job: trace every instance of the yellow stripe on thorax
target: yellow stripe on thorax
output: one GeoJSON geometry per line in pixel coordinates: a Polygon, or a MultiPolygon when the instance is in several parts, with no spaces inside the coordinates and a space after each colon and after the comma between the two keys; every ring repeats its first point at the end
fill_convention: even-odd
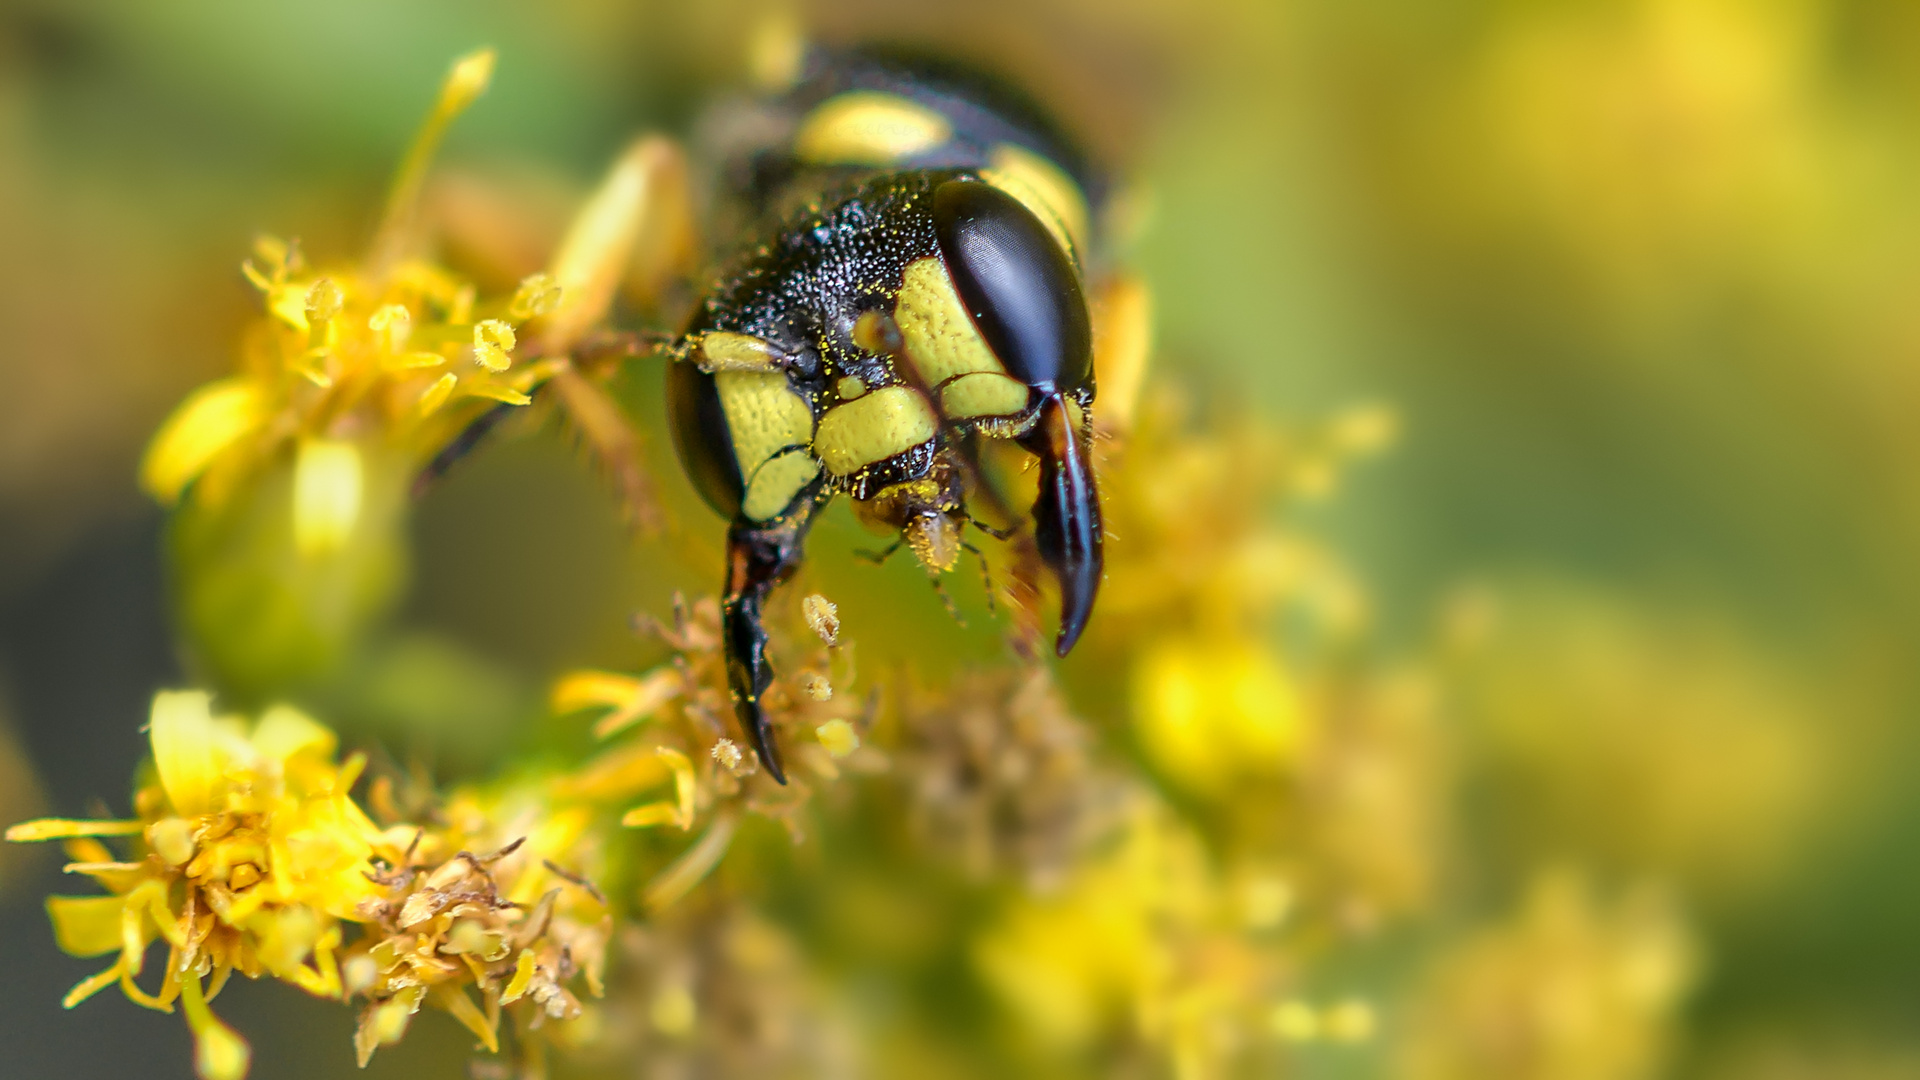
{"type": "Polygon", "coordinates": [[[1017,199],[1039,218],[1077,264],[1086,248],[1089,228],[1089,209],[1079,186],[1062,170],[1046,158],[1013,144],[1003,143],[993,147],[989,166],[979,174],[989,183],[1017,199]]]}
{"type": "Polygon", "coordinates": [[[1026,408],[1029,388],[1011,377],[978,330],[964,306],[943,263],[936,257],[915,260],[906,267],[894,314],[909,361],[926,387],[937,390],[942,413],[952,420],[1011,415],[1026,408]]]}
{"type": "Polygon", "coordinates": [[[850,91],[825,101],[805,117],[794,137],[795,152],[802,161],[818,165],[888,165],[922,153],[946,143],[952,134],[950,123],[938,112],[905,98],[879,91],[850,91]]]}
{"type": "Polygon", "coordinates": [[[934,439],[939,423],[926,399],[913,389],[903,386],[880,387],[853,401],[846,402],[827,412],[820,422],[814,445],[816,454],[832,476],[844,477],[934,439]]]}
{"type": "Polygon", "coordinates": [[[813,440],[813,417],[807,402],[792,390],[783,373],[729,370],[717,372],[714,377],[736,460],[745,483],[741,512],[752,520],[768,520],[778,515],[818,471],[818,466],[806,452],[780,453],[790,447],[807,447],[813,440]]]}

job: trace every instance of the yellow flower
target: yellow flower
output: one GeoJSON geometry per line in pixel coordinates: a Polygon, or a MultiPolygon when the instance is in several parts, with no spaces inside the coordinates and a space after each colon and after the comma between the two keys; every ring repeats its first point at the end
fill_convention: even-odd
{"type": "Polygon", "coordinates": [[[702,825],[700,837],[654,877],[643,894],[648,907],[657,910],[673,904],[698,884],[726,854],[743,811],[777,819],[798,837],[795,815],[811,796],[813,781],[836,781],[844,764],[862,768],[874,760],[860,757],[860,703],[817,689],[851,682],[850,650],[839,642],[832,603],[811,595],[790,628],[798,639],[801,624],[818,636],[823,646],[804,664],[782,672],[764,698],[766,713],[790,754],[802,764],[784,788],[772,784],[729,738],[719,737],[716,720],[731,724],[733,712],[721,644],[718,602],[706,597],[690,607],[677,600],[673,626],[652,625],[653,633],[676,652],[672,661],[640,676],[586,669],[565,674],[553,686],[549,704],[556,715],[601,711],[591,731],[602,740],[630,733],[551,785],[556,799],[598,806],[626,804],[654,792],[658,796],[627,808],[618,820],[628,828],[670,827],[687,833],[702,825]],[[671,780],[671,793],[659,790],[671,780]]]}
{"type": "Polygon", "coordinates": [[[300,447],[296,530],[305,554],[328,551],[350,532],[357,504],[353,436],[377,431],[420,462],[431,456],[492,403],[528,404],[530,391],[562,366],[559,360],[515,366],[515,326],[553,310],[561,298],[550,277],[535,274],[512,297],[479,298],[473,285],[439,266],[410,256],[418,200],[426,168],[448,123],[485,88],[493,64],[490,50],[458,61],[443,87],[440,100],[404,161],[373,253],[365,263],[314,271],[295,244],[264,236],[242,270],[263,296],[264,318],[245,338],[243,372],[195,391],[161,427],[142,465],[142,485],[161,502],[173,503],[204,476],[227,473],[208,494],[216,498],[238,478],[292,440],[300,447]]]}
{"type": "Polygon", "coordinates": [[[1514,917],[1453,943],[1436,959],[1412,1007],[1398,1074],[1417,1080],[1531,1080],[1624,1080],[1656,1074],[1678,1012],[1694,980],[1698,952],[1686,927],[1657,893],[1634,893],[1613,904],[1600,903],[1584,879],[1569,870],[1541,874],[1514,917]]]}
{"type": "Polygon", "coordinates": [[[115,982],[137,1004],[170,1012],[178,999],[196,1036],[201,1076],[229,1080],[246,1074],[247,1044],[206,1007],[234,970],[253,978],[266,973],[319,996],[337,998],[343,993],[334,954],[341,942],[340,919],[355,920],[362,905],[377,895],[373,858],[398,858],[395,840],[372,823],[348,795],[365,759],[335,763],[336,736],[318,723],[286,705],[270,709],[254,724],[212,713],[209,694],[187,691],[157,694],[149,721],[156,783],[136,793],[137,821],[40,820],[13,826],[5,836],[15,842],[66,839],[74,859],[65,870],[92,876],[108,895],[48,898],[47,909],[60,947],[76,956],[118,955],[112,966],[76,985],[63,1002],[70,1008],[115,982]],[[156,939],[169,947],[158,990],[150,994],[135,981],[146,970],[146,953],[156,939]],[[128,838],[134,850],[118,859],[101,838],[128,838]]]}

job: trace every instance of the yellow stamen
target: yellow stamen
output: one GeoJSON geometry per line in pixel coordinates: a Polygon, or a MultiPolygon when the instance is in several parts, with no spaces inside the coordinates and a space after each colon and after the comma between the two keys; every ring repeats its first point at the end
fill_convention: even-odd
{"type": "Polygon", "coordinates": [[[522,280],[509,306],[509,316],[518,323],[547,314],[556,308],[562,298],[563,290],[550,274],[535,273],[522,280]]]}
{"type": "Polygon", "coordinates": [[[512,364],[511,354],[516,345],[516,337],[512,326],[503,320],[491,319],[475,324],[473,331],[473,349],[475,362],[485,369],[497,373],[506,371],[512,364]]]}
{"type": "Polygon", "coordinates": [[[412,327],[410,310],[403,305],[389,304],[378,309],[369,317],[368,326],[376,335],[376,339],[386,351],[397,354],[403,351],[411,333],[412,327]]]}

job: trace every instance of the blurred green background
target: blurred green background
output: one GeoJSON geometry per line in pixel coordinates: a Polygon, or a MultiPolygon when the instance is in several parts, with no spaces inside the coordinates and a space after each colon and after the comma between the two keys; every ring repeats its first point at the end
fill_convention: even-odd
{"type": "MultiPolygon", "coordinates": [[[[1425,654],[1466,633],[1480,645],[1443,666],[1462,765],[1463,892],[1502,910],[1534,867],[1568,859],[1618,882],[1654,880],[1679,894],[1708,960],[1671,1072],[1706,1077],[1920,1077],[1920,786],[1906,782],[1920,750],[1920,192],[1920,7],[1901,0],[1309,0],[1178,4],[1165,0],[996,0],[974,5],[866,2],[805,7],[802,20],[823,40],[906,39],[989,60],[1026,83],[1140,182],[1149,213],[1133,257],[1158,297],[1158,368],[1209,398],[1292,422],[1372,401],[1397,410],[1404,437],[1334,498],[1292,509],[1368,582],[1379,654],[1425,654]]],[[[483,43],[501,49],[495,85],[452,134],[443,164],[527,193],[538,238],[636,130],[685,131],[703,102],[739,84],[752,5],[553,2],[120,3],[0,0],[0,818],[123,803],[148,695],[183,678],[169,644],[158,555],[159,514],[134,489],[135,461],[154,426],[189,388],[226,370],[254,296],[235,270],[257,230],[293,233],[321,260],[358,252],[393,164],[452,56],[483,43]]],[[[627,614],[706,580],[629,546],[600,486],[549,432],[487,449],[420,507],[409,643],[465,701],[386,695],[390,739],[454,718],[497,733],[423,743],[452,774],[477,768],[561,666],[621,661],[627,614]]],[[[178,1023],[107,997],[61,1014],[57,997],[86,967],[55,952],[36,897],[57,885],[52,861],[0,851],[0,1043],[8,1076],[189,1075],[188,1036],[178,1023]]],[[[259,1077],[340,1075],[351,1017],[265,986],[232,996],[231,1019],[257,1035],[259,1077]]],[[[373,1075],[442,1075],[463,1040],[438,1018],[374,1064],[373,1075]]],[[[870,574],[837,554],[818,560],[829,583],[870,574]]],[[[648,444],[661,476],[675,472],[663,439],[648,444]]]]}

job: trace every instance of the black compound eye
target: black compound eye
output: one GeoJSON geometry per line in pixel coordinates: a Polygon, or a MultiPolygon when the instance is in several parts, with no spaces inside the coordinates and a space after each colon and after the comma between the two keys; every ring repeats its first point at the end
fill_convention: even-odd
{"type": "Polygon", "coordinates": [[[667,364],[665,394],[671,436],[684,470],[706,502],[725,518],[733,519],[739,515],[744,495],[744,484],[714,377],[690,362],[674,362],[667,364]]]}
{"type": "Polygon", "coordinates": [[[1069,257],[1043,223],[1018,200],[984,181],[952,180],[937,187],[933,200],[934,225],[946,266],[979,331],[1012,376],[1032,386],[1070,392],[1091,384],[1092,375],[1090,320],[1077,273],[1069,257]]]}

